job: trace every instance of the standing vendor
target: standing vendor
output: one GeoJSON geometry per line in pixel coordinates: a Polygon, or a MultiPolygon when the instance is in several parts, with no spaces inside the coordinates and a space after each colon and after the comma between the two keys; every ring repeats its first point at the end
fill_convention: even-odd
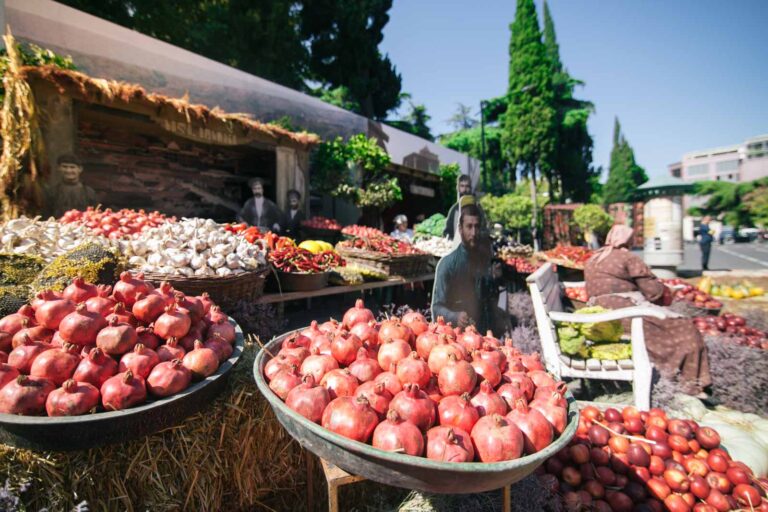
{"type": "Polygon", "coordinates": [[[709,270],[709,262],[713,239],[713,232],[710,227],[711,217],[709,216],[704,216],[699,229],[699,243],[702,255],[701,262],[702,260],[702,270],[709,270]]]}
{"type": "Polygon", "coordinates": [[[500,278],[500,267],[490,265],[489,243],[482,241],[481,226],[482,215],[472,196],[461,197],[458,232],[462,241],[454,250],[439,261],[436,269],[432,303],[432,318],[441,316],[456,326],[465,327],[473,323],[481,333],[493,328],[496,321],[496,296],[498,287],[494,287],[494,280],[500,278]]]}
{"type": "Polygon", "coordinates": [[[77,156],[70,154],[60,155],[57,161],[59,180],[56,180],[44,189],[44,196],[43,213],[46,217],[50,216],[59,217],[65,212],[72,209],[84,210],[89,206],[95,206],[99,202],[93,189],[83,184],[80,179],[83,169],[82,163],[77,156]]]}
{"type": "Polygon", "coordinates": [[[393,238],[406,241],[411,242],[413,238],[413,230],[408,228],[408,217],[402,214],[398,214],[394,219],[394,225],[395,229],[392,231],[390,236],[393,238]]]}
{"type": "Polygon", "coordinates": [[[248,183],[254,196],[247,200],[237,216],[238,222],[244,222],[251,226],[257,226],[262,232],[270,231],[279,232],[281,228],[280,224],[282,217],[280,210],[274,202],[264,197],[264,181],[260,178],[252,178],[248,183]]]}
{"type": "MultiPolygon", "coordinates": [[[[457,179],[457,193],[458,199],[456,203],[451,206],[448,213],[443,236],[458,241],[457,231],[458,223],[458,217],[459,203],[464,196],[469,196],[474,198],[472,189],[471,180],[468,175],[459,175],[457,179]]],[[[486,217],[480,205],[476,201],[476,206],[480,213],[481,230],[486,233],[486,217]]]]}
{"type": "Polygon", "coordinates": [[[285,227],[284,232],[284,236],[296,237],[302,222],[306,218],[301,208],[301,194],[298,190],[292,189],[287,192],[287,197],[288,209],[285,215],[284,224],[285,227]]]}

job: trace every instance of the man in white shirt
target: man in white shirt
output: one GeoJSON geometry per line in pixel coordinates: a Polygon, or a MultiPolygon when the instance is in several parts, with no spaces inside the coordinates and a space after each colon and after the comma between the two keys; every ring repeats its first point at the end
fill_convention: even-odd
{"type": "Polygon", "coordinates": [[[401,239],[406,241],[411,242],[413,238],[413,230],[408,228],[408,220],[406,216],[402,214],[395,216],[394,222],[395,226],[395,230],[391,232],[391,236],[396,239],[401,239]]]}
{"type": "Polygon", "coordinates": [[[248,181],[254,196],[247,200],[237,217],[238,221],[247,223],[251,226],[255,226],[264,232],[268,231],[279,232],[281,228],[282,215],[276,204],[269,199],[264,197],[264,181],[260,178],[254,178],[248,181]]]}

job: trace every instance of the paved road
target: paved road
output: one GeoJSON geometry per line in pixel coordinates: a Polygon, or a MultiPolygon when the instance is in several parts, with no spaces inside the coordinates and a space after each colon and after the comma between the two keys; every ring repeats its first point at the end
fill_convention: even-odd
{"type": "MultiPolygon", "coordinates": [[[[709,265],[710,270],[768,270],[768,243],[741,243],[725,245],[713,244],[709,265]]],[[[701,253],[698,244],[685,244],[684,262],[680,270],[701,270],[701,253]]]]}

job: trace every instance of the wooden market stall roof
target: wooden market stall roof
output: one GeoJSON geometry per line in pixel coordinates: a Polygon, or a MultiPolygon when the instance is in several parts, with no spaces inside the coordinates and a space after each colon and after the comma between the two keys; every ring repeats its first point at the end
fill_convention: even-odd
{"type": "Polygon", "coordinates": [[[21,69],[21,75],[29,81],[39,80],[51,84],[61,94],[67,94],[82,101],[116,107],[134,106],[153,111],[155,115],[160,116],[171,114],[182,115],[188,123],[220,123],[238,132],[239,137],[255,136],[278,145],[296,146],[307,150],[321,139],[315,134],[304,132],[293,132],[274,124],[264,123],[253,119],[247,113],[227,113],[217,107],[211,108],[205,105],[189,103],[187,96],[180,98],[174,98],[157,93],[149,92],[140,85],[93,77],[78,71],[64,69],[51,65],[43,66],[26,66],[21,69]]]}

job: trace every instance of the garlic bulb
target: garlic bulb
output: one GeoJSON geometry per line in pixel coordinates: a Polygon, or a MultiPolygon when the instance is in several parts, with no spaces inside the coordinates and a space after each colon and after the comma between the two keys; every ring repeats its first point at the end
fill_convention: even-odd
{"type": "Polygon", "coordinates": [[[224,266],[226,262],[225,257],[219,255],[215,255],[208,258],[207,262],[208,266],[214,269],[217,269],[224,266]]]}
{"type": "Polygon", "coordinates": [[[91,242],[107,247],[118,247],[117,243],[100,235],[94,235],[92,231],[83,225],[71,223],[67,224],[61,223],[53,218],[42,220],[38,217],[34,218],[20,217],[0,225],[0,252],[34,255],[40,256],[47,264],[59,256],[83,243],[91,242]]]}
{"type": "Polygon", "coordinates": [[[225,259],[226,261],[226,266],[231,269],[239,269],[241,262],[240,257],[236,253],[232,253],[227,255],[225,259]]]}
{"type": "Polygon", "coordinates": [[[217,269],[216,270],[216,274],[221,277],[226,277],[232,275],[233,273],[231,269],[226,267],[222,267],[217,269]]]}

